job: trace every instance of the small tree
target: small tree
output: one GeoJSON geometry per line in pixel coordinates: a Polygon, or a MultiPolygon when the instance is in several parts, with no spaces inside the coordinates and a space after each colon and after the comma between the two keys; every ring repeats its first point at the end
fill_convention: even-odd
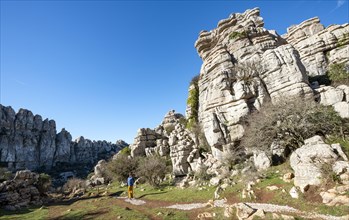
{"type": "Polygon", "coordinates": [[[129,156],[130,154],[131,156],[131,149],[129,147],[125,147],[121,150],[120,151],[119,153],[125,155],[129,156]]]}
{"type": "Polygon", "coordinates": [[[37,185],[38,189],[40,193],[40,194],[44,195],[47,192],[51,186],[52,181],[51,180],[51,176],[47,174],[43,173],[41,173],[40,172],[38,181],[37,185]]]}
{"type": "Polygon", "coordinates": [[[242,140],[242,146],[250,148],[259,149],[268,152],[273,141],[276,141],[280,144],[291,149],[299,147],[304,144],[304,140],[318,134],[335,134],[349,128],[345,125],[345,121],[337,114],[331,106],[325,106],[312,102],[297,99],[286,102],[280,102],[274,105],[269,102],[264,104],[260,112],[256,112],[246,119],[245,134],[242,140]]]}
{"type": "Polygon", "coordinates": [[[348,63],[347,65],[343,63],[338,63],[340,64],[333,64],[329,66],[327,74],[329,78],[331,81],[331,83],[336,85],[339,84],[344,84],[349,85],[349,67],[348,63]]]}
{"type": "Polygon", "coordinates": [[[11,179],[13,175],[11,174],[13,173],[6,168],[2,167],[0,167],[0,183],[7,180],[11,179]]]}
{"type": "Polygon", "coordinates": [[[194,86],[189,90],[189,96],[188,94],[187,104],[190,108],[190,112],[191,110],[189,117],[187,121],[186,127],[189,129],[190,129],[198,122],[198,118],[199,100],[199,90],[198,83],[200,76],[198,75],[194,77],[193,78],[190,83],[190,85],[194,86]]]}
{"type": "Polygon", "coordinates": [[[85,191],[87,187],[86,184],[86,183],[83,179],[77,178],[71,178],[65,183],[63,187],[63,191],[68,194],[73,193],[77,190],[81,189],[81,190],[85,191]]]}
{"type": "Polygon", "coordinates": [[[111,179],[115,179],[119,181],[125,181],[129,175],[129,173],[133,173],[137,170],[138,164],[138,159],[136,158],[132,158],[130,157],[125,154],[119,154],[116,158],[109,161],[107,165],[107,174],[111,179]]]}
{"type": "Polygon", "coordinates": [[[149,156],[151,157],[146,157],[141,159],[139,166],[137,170],[137,174],[139,177],[143,177],[149,184],[155,187],[158,187],[164,178],[167,172],[166,160],[158,156],[149,156]]]}

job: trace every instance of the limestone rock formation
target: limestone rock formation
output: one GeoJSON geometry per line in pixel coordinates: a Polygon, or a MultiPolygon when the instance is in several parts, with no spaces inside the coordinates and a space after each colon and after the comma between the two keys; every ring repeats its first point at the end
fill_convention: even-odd
{"type": "Polygon", "coordinates": [[[143,128],[139,129],[136,138],[135,137],[134,142],[131,146],[130,144],[131,154],[133,157],[138,156],[147,156],[151,155],[155,153],[159,153],[162,156],[166,155],[169,151],[169,147],[167,142],[167,138],[163,133],[163,128],[164,127],[160,126],[155,130],[148,128],[143,128]]]}
{"type": "Polygon", "coordinates": [[[183,115],[176,113],[173,109],[166,114],[162,123],[156,129],[145,128],[139,129],[133,144],[130,147],[132,157],[143,156],[147,156],[155,154],[162,156],[169,156],[171,159],[173,167],[173,174],[177,176],[182,176],[186,174],[197,167],[199,158],[199,150],[197,146],[195,138],[184,126],[181,121],[184,117],[183,115]]]}
{"type": "MultiPolygon", "coordinates": [[[[250,113],[260,110],[266,101],[277,102],[286,98],[303,98],[306,102],[315,100],[325,105],[332,105],[337,112],[344,118],[349,116],[349,88],[344,85],[334,87],[321,85],[317,82],[310,84],[308,80],[309,76],[322,75],[327,71],[328,65],[336,63],[349,62],[348,50],[349,46],[349,37],[348,24],[340,25],[334,25],[324,28],[318,18],[310,19],[298,25],[289,28],[287,34],[281,36],[273,30],[266,30],[258,7],[244,12],[231,14],[229,18],[219,21],[217,27],[210,31],[201,31],[195,45],[197,51],[203,62],[198,76],[194,77],[190,84],[186,110],[186,123],[188,130],[183,124],[183,116],[172,111],[167,114],[161,125],[154,129],[140,129],[134,143],[131,147],[132,156],[146,156],[156,153],[162,156],[170,156],[172,161],[174,174],[178,176],[185,175],[191,171],[206,170],[208,174],[219,176],[224,165],[226,156],[238,155],[246,158],[252,155],[250,159],[258,170],[263,170],[274,164],[283,163],[289,155],[291,149],[286,149],[275,143],[270,146],[272,155],[267,155],[263,152],[251,152],[240,145],[240,141],[244,134],[244,120],[250,113]],[[204,136],[205,141],[200,141],[200,136],[204,136]],[[203,153],[203,149],[209,151],[209,153],[203,153]]],[[[316,166],[308,169],[317,170],[316,166]]]]}
{"type": "MultiPolygon", "coordinates": [[[[290,160],[290,164],[292,168],[295,172],[294,183],[295,186],[299,186],[303,193],[309,185],[320,185],[324,176],[324,170],[327,165],[330,170],[333,163],[334,165],[336,161],[340,159],[345,159],[339,155],[338,150],[329,145],[325,143],[320,136],[315,136],[306,140],[305,141],[305,145],[295,151],[291,155],[290,160]]],[[[339,175],[344,170],[345,172],[345,167],[342,169],[337,168],[339,175]]]]}
{"type": "Polygon", "coordinates": [[[107,162],[104,160],[100,160],[94,168],[94,173],[91,178],[87,181],[87,185],[93,185],[93,186],[97,185],[101,185],[107,183],[108,179],[107,178],[106,172],[107,168],[107,162]]]}
{"type": "Polygon", "coordinates": [[[315,17],[307,20],[298,25],[288,28],[287,33],[283,36],[287,41],[290,44],[299,52],[300,58],[307,71],[309,76],[321,75],[325,75],[328,65],[335,63],[349,63],[349,24],[337,25],[331,25],[326,28],[321,24],[319,18],[315,17]]]}
{"type": "Polygon", "coordinates": [[[259,9],[255,8],[244,13],[236,13],[218,23],[217,29],[201,32],[195,46],[203,62],[200,73],[199,84],[199,122],[202,126],[207,139],[216,157],[220,157],[225,148],[230,149],[230,144],[240,139],[244,131],[240,120],[255,109],[259,109],[266,99],[274,101],[286,96],[312,97],[313,92],[308,84],[306,71],[295,48],[284,40],[274,31],[265,30],[263,20],[259,15],[259,9]]]}
{"type": "Polygon", "coordinates": [[[195,144],[189,133],[182,124],[178,123],[175,127],[175,130],[170,133],[169,139],[170,151],[170,155],[173,167],[173,174],[177,176],[186,175],[190,171],[196,169],[199,157],[199,150],[195,144]]]}
{"type": "Polygon", "coordinates": [[[340,85],[336,87],[337,88],[330,86],[322,86],[314,90],[318,93],[318,97],[320,104],[327,105],[325,106],[331,105],[333,106],[335,111],[337,111],[339,115],[343,118],[349,118],[349,86],[345,85],[340,85]]]}
{"type": "Polygon", "coordinates": [[[46,119],[44,121],[40,115],[35,115],[29,110],[22,109],[16,114],[12,108],[0,105],[0,162],[7,164],[9,168],[14,170],[23,169],[27,169],[34,170],[40,168],[44,168],[49,170],[53,167],[60,167],[62,164],[71,165],[78,163],[83,164],[91,164],[95,163],[100,159],[104,158],[108,155],[111,155],[128,145],[122,141],[116,144],[109,143],[105,141],[92,141],[81,137],[73,141],[69,132],[64,129],[57,134],[55,121],[46,119]]]}
{"type": "Polygon", "coordinates": [[[8,210],[14,210],[31,205],[42,205],[42,198],[39,191],[37,186],[39,178],[39,175],[28,170],[24,170],[22,171],[18,171],[13,179],[0,183],[0,206],[8,210]]]}

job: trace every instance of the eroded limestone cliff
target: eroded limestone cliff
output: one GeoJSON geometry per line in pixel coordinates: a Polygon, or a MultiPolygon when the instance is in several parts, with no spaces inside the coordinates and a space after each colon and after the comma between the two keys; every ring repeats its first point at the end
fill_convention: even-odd
{"type": "MultiPolygon", "coordinates": [[[[156,129],[141,129],[131,148],[132,156],[144,156],[151,152],[157,152],[164,147],[170,151],[162,151],[161,155],[168,155],[172,158],[173,173],[179,176],[203,168],[219,167],[225,153],[230,154],[239,147],[239,142],[244,134],[243,119],[255,110],[260,110],[265,101],[270,100],[275,103],[281,99],[288,99],[292,97],[298,97],[307,100],[315,100],[324,105],[333,105],[336,111],[343,117],[349,117],[349,105],[348,86],[342,85],[338,87],[313,85],[309,83],[309,76],[324,75],[331,64],[349,62],[349,24],[339,25],[334,25],[324,28],[318,18],[313,18],[294,26],[290,27],[285,35],[281,36],[275,31],[265,29],[263,19],[258,8],[254,8],[243,13],[235,13],[220,21],[214,30],[200,32],[198,39],[195,43],[195,47],[203,62],[199,76],[194,78],[189,88],[189,96],[186,111],[186,117],[187,123],[195,122],[196,128],[189,130],[184,127],[180,117],[175,117],[175,112],[170,112],[166,115],[163,123],[156,129]],[[203,153],[202,145],[208,145],[210,153],[203,153]],[[194,129],[202,131],[205,138],[199,138],[198,134],[194,129]],[[164,123],[171,118],[172,123],[164,123]]],[[[271,163],[268,158],[267,165],[271,163]]],[[[255,158],[260,158],[256,153],[255,158]]],[[[214,168],[212,172],[218,171],[214,168]]]]}
{"type": "Polygon", "coordinates": [[[308,75],[317,75],[324,74],[329,64],[349,61],[348,45],[349,28],[348,24],[340,25],[335,25],[325,28],[319,22],[318,18],[311,19],[290,28],[285,36],[280,36],[274,31],[265,29],[263,20],[260,16],[260,9],[256,8],[242,13],[234,13],[228,18],[220,21],[214,30],[201,32],[195,46],[203,62],[198,83],[199,97],[198,122],[202,125],[205,135],[215,157],[221,157],[223,152],[234,148],[235,142],[242,137],[244,130],[240,120],[255,109],[259,109],[267,98],[274,102],[280,99],[292,97],[313,98],[314,92],[308,81],[308,75]]]}
{"type": "Polygon", "coordinates": [[[120,140],[115,144],[104,141],[93,141],[80,137],[76,140],[72,141],[72,137],[69,132],[63,129],[57,134],[56,129],[56,124],[54,120],[42,119],[41,115],[34,115],[31,111],[24,109],[20,109],[17,114],[11,107],[6,107],[0,104],[0,162],[12,169],[29,169],[34,170],[40,168],[49,170],[54,167],[58,167],[62,165],[87,164],[93,165],[99,160],[107,157],[117,152],[128,144],[120,140]]]}

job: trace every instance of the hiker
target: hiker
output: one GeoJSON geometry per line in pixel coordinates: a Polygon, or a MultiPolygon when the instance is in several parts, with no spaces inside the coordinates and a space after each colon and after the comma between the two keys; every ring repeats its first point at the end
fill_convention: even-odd
{"type": "Polygon", "coordinates": [[[128,198],[133,198],[133,192],[134,194],[133,190],[134,182],[135,182],[133,177],[131,173],[130,172],[128,179],[127,178],[128,192],[128,198]]]}

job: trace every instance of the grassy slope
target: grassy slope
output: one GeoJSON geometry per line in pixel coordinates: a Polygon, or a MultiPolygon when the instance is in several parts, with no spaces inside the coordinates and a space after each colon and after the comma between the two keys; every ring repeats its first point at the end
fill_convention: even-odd
{"type": "MultiPolygon", "coordinates": [[[[72,200],[59,204],[53,204],[42,207],[33,207],[28,209],[24,209],[19,212],[10,212],[0,211],[0,219],[94,219],[115,219],[119,216],[125,219],[195,219],[199,213],[206,212],[216,213],[216,219],[223,219],[223,208],[206,208],[188,211],[183,211],[164,208],[166,206],[178,203],[185,203],[206,202],[213,198],[215,188],[206,186],[202,189],[194,188],[181,189],[170,186],[165,186],[161,189],[154,189],[147,185],[141,185],[135,189],[135,197],[146,201],[147,203],[141,206],[135,206],[115,197],[115,195],[122,196],[126,196],[126,187],[122,188],[118,185],[114,184],[108,191],[108,195],[102,196],[101,194],[106,191],[101,189],[99,195],[97,195],[97,190],[92,190],[82,198],[76,201],[72,200]]],[[[227,188],[221,195],[227,199],[229,203],[239,202],[244,201],[270,203],[282,205],[287,205],[304,211],[335,215],[339,216],[348,214],[348,207],[328,207],[324,205],[317,199],[306,194],[301,195],[299,199],[292,199],[288,193],[293,184],[282,181],[280,177],[285,173],[291,171],[288,162],[282,165],[273,167],[260,175],[263,176],[262,180],[253,187],[258,199],[241,199],[241,193],[244,184],[240,182],[227,188]],[[279,187],[279,190],[273,191],[266,190],[266,186],[275,185],[279,187]],[[282,188],[286,191],[282,193],[282,188]]],[[[314,191],[311,193],[319,193],[314,191]]]]}

